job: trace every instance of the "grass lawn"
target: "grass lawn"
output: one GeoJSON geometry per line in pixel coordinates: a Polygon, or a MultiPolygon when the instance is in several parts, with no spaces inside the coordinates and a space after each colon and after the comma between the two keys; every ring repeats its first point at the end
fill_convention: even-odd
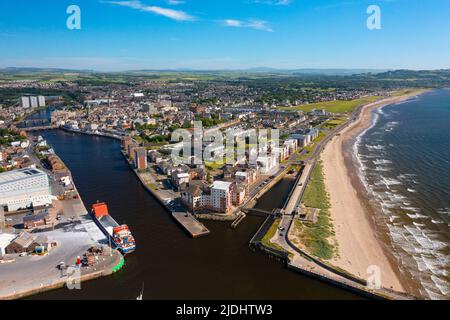
{"type": "Polygon", "coordinates": [[[322,102],[292,107],[281,107],[280,109],[284,110],[295,111],[301,111],[308,112],[314,109],[323,109],[329,112],[336,113],[343,113],[350,112],[362,105],[370,103],[381,98],[377,96],[372,96],[370,97],[366,97],[358,99],[346,101],[342,100],[322,102]]]}
{"type": "Polygon", "coordinates": [[[306,188],[303,200],[303,203],[308,207],[321,209],[316,223],[304,222],[296,221],[296,227],[299,228],[301,241],[310,253],[324,260],[328,260],[332,258],[335,252],[335,248],[329,239],[334,235],[333,227],[329,211],[330,207],[329,198],[325,188],[324,178],[322,170],[322,163],[318,162],[312,173],[311,178],[306,188]]]}
{"type": "Polygon", "coordinates": [[[261,241],[264,246],[269,247],[285,252],[287,252],[285,249],[277,244],[273,243],[270,241],[278,230],[278,227],[281,220],[279,219],[281,218],[276,218],[278,219],[275,219],[271,226],[261,241]]]}
{"type": "Polygon", "coordinates": [[[309,151],[305,154],[299,157],[298,159],[304,161],[311,156],[312,153],[317,143],[318,143],[325,138],[327,134],[325,132],[321,131],[320,131],[318,136],[313,142],[302,149],[302,150],[306,150],[309,151]]]}
{"type": "Polygon", "coordinates": [[[347,121],[347,119],[346,119],[342,117],[334,119],[328,121],[324,123],[322,127],[325,128],[332,130],[336,128],[337,126],[341,125],[347,121]]]}

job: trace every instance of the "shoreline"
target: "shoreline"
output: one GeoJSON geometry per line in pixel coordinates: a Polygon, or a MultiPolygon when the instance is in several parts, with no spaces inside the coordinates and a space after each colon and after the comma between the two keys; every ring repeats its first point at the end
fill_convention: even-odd
{"type": "Polygon", "coordinates": [[[373,206],[358,173],[358,165],[353,153],[353,147],[357,140],[357,137],[372,125],[374,116],[373,111],[382,107],[407,100],[425,92],[425,90],[419,90],[402,96],[387,98],[361,107],[357,119],[345,128],[326,145],[320,157],[323,162],[324,168],[325,183],[330,197],[330,212],[334,228],[338,256],[331,260],[332,264],[342,268],[358,276],[365,278],[371,275],[367,271],[370,266],[377,266],[381,273],[381,286],[403,292],[417,294],[409,277],[402,273],[400,269],[401,266],[394,257],[390,237],[381,223],[383,219],[373,206]]]}

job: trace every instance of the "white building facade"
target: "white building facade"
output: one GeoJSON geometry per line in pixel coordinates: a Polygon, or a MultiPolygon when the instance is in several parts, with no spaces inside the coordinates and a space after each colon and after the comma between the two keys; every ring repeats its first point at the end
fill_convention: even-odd
{"type": "Polygon", "coordinates": [[[33,206],[34,207],[50,205],[52,203],[52,199],[48,177],[46,173],[34,168],[27,168],[10,171],[0,174],[0,206],[4,207],[7,211],[15,211],[33,206]]]}

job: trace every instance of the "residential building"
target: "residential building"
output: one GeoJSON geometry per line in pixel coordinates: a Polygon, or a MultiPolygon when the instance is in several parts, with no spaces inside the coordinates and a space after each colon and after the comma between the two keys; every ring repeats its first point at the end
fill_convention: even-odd
{"type": "Polygon", "coordinates": [[[39,104],[38,106],[38,101],[37,97],[33,96],[32,96],[28,99],[30,99],[30,106],[32,109],[37,108],[38,108],[39,104]]]}
{"type": "MultiPolygon", "coordinates": [[[[181,194],[182,203],[187,206],[189,210],[194,212],[199,211],[210,211],[224,213],[229,213],[232,208],[232,182],[220,181],[215,181],[212,185],[208,185],[207,182],[200,180],[193,180],[195,181],[190,181],[186,189],[181,194]]],[[[242,202],[241,197],[245,197],[245,194],[240,192],[236,197],[235,195],[236,202],[242,202]]],[[[240,188],[239,191],[243,191],[240,188]]]]}
{"type": "Polygon", "coordinates": [[[211,187],[211,191],[210,206],[212,210],[225,213],[229,211],[231,208],[232,203],[231,198],[231,192],[230,188],[232,183],[224,181],[214,181],[211,187]]]}
{"type": "Polygon", "coordinates": [[[19,99],[19,103],[21,108],[26,109],[30,108],[30,101],[29,97],[25,96],[19,99]]]}
{"type": "Polygon", "coordinates": [[[181,172],[177,170],[177,171],[172,172],[171,176],[173,184],[174,184],[176,188],[178,188],[184,183],[188,184],[190,179],[190,177],[189,173],[185,172],[181,172]]]}
{"type": "Polygon", "coordinates": [[[231,185],[231,195],[232,203],[234,206],[238,206],[242,205],[247,198],[249,194],[249,187],[247,183],[235,182],[231,185]]]}
{"type": "Polygon", "coordinates": [[[279,163],[278,159],[279,159],[277,154],[270,154],[266,156],[259,156],[257,159],[257,163],[260,168],[262,174],[266,175],[275,173],[274,171],[278,169],[279,163]]]}
{"type": "Polygon", "coordinates": [[[143,170],[147,169],[147,152],[146,148],[142,147],[138,147],[134,149],[134,160],[133,158],[134,163],[134,167],[139,170],[143,170]]]}
{"type": "Polygon", "coordinates": [[[195,212],[199,211],[208,210],[210,209],[210,188],[206,182],[201,180],[195,180],[190,182],[186,190],[181,193],[181,198],[182,202],[191,212],[195,212]]]}
{"type": "Polygon", "coordinates": [[[37,98],[39,107],[45,107],[46,105],[46,101],[45,96],[38,96],[37,98]]]}

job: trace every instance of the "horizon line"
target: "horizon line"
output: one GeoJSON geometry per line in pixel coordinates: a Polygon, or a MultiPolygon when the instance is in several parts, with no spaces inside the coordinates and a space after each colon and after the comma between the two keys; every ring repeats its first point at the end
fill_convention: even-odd
{"type": "Polygon", "coordinates": [[[19,66],[9,66],[0,68],[0,71],[6,71],[9,69],[29,69],[40,70],[61,71],[84,72],[113,73],[140,72],[225,72],[240,72],[244,71],[251,72],[292,72],[304,70],[307,71],[364,71],[369,72],[374,71],[378,72],[399,71],[441,71],[450,70],[450,68],[434,68],[430,69],[418,68],[375,68],[353,67],[346,68],[340,67],[299,67],[287,68],[265,67],[232,68],[219,68],[215,69],[209,68],[191,68],[187,67],[173,68],[146,68],[126,69],[114,71],[112,70],[100,70],[84,68],[46,67],[19,66]]]}

